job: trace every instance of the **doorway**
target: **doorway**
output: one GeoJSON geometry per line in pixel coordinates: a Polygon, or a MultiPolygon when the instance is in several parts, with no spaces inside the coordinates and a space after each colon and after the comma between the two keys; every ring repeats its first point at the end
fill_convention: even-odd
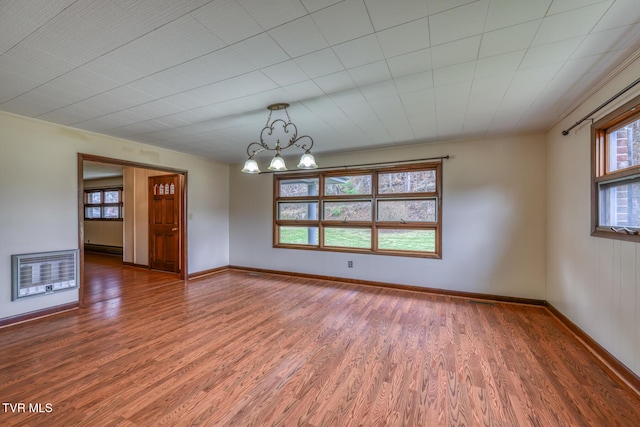
{"type": "Polygon", "coordinates": [[[85,169],[97,164],[110,167],[119,167],[124,170],[123,187],[123,208],[124,213],[122,223],[122,265],[128,268],[164,270],[171,272],[162,274],[173,275],[174,279],[186,282],[187,274],[186,240],[187,232],[186,213],[187,205],[187,171],[80,153],[78,153],[78,189],[79,223],[80,273],[79,302],[81,307],[85,307],[92,302],[92,298],[88,298],[85,273],[85,244],[88,230],[85,229],[85,192],[84,183],[85,169]],[[150,213],[153,201],[148,199],[148,179],[155,176],[171,176],[175,178],[174,185],[175,216],[170,228],[173,234],[175,243],[169,257],[172,261],[171,268],[160,268],[156,265],[152,265],[150,213]]]}

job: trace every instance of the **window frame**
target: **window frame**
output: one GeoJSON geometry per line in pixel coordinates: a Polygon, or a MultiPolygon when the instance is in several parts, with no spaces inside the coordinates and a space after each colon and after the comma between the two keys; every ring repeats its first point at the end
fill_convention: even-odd
{"type": "Polygon", "coordinates": [[[111,187],[107,188],[102,188],[84,189],[84,220],[89,221],[123,221],[124,216],[123,207],[123,187],[111,187]],[[109,207],[117,207],[120,215],[116,218],[104,218],[104,209],[109,207]],[[115,203],[105,203],[105,193],[118,191],[118,198],[119,202],[115,203]],[[96,208],[96,207],[100,209],[100,218],[91,218],[87,217],[87,208],[96,208]],[[101,203],[89,203],[88,198],[90,193],[101,193],[101,203]]]}
{"type": "Polygon", "coordinates": [[[630,166],[613,171],[609,171],[609,142],[607,135],[615,129],[623,127],[640,119],[640,96],[638,96],[592,124],[591,129],[591,230],[591,236],[622,240],[640,242],[640,227],[615,227],[607,225],[600,225],[601,203],[600,186],[605,186],[614,183],[633,183],[640,175],[640,165],[630,166]]]}
{"type": "Polygon", "coordinates": [[[332,170],[297,173],[282,173],[274,174],[273,211],[273,248],[279,248],[387,255],[441,259],[442,255],[442,161],[430,161],[406,165],[369,168],[332,170]],[[386,200],[435,200],[435,221],[378,221],[378,202],[386,200]],[[435,173],[435,191],[400,193],[379,193],[378,178],[379,174],[422,171],[432,169],[435,173]],[[435,234],[435,247],[433,252],[398,249],[379,249],[378,244],[378,230],[433,230],[435,234]],[[364,248],[333,246],[326,246],[324,232],[328,228],[363,228],[371,231],[371,248],[364,248]],[[367,221],[363,220],[345,221],[324,218],[325,202],[347,202],[368,201],[371,205],[371,218],[367,221]],[[371,194],[325,195],[325,181],[329,178],[343,176],[356,176],[359,175],[371,175],[371,194]],[[284,202],[302,202],[317,203],[317,220],[295,220],[278,218],[278,205],[284,202]],[[290,226],[313,227],[318,229],[317,244],[303,244],[283,243],[279,241],[279,227],[292,227],[290,226]],[[318,178],[318,190],[315,196],[280,196],[280,182],[295,179],[309,179],[318,178]]]}

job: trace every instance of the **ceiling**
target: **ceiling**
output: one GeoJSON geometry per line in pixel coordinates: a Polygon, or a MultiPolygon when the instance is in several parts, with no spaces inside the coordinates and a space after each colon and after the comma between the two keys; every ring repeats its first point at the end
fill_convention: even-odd
{"type": "Polygon", "coordinates": [[[142,0],[3,0],[0,4],[0,110],[227,162],[245,161],[247,144],[256,140],[268,116],[267,104],[289,102],[289,114],[301,133],[311,135],[315,142],[313,151],[320,164],[323,153],[425,142],[546,131],[572,110],[604,77],[637,54],[640,47],[640,8],[635,0],[142,0]]]}

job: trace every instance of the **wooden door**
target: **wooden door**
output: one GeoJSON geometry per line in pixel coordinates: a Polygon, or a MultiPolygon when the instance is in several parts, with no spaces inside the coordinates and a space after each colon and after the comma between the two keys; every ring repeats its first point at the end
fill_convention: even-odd
{"type": "Polygon", "coordinates": [[[174,174],[149,177],[149,265],[151,269],[167,271],[176,273],[180,273],[181,217],[181,196],[180,175],[174,174]]]}

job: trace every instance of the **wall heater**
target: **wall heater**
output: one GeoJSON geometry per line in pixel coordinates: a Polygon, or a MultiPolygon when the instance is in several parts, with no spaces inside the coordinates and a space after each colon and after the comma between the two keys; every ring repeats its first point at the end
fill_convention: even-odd
{"type": "Polygon", "coordinates": [[[65,250],[52,252],[12,255],[12,300],[39,295],[50,294],[60,291],[72,289],[78,287],[79,271],[79,250],[65,250]]]}

